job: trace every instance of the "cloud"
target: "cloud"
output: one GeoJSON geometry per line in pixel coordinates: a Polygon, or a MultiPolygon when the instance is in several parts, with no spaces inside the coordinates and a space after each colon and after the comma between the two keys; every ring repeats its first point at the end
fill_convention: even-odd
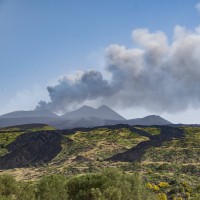
{"type": "Polygon", "coordinates": [[[113,44],[109,46],[105,49],[105,72],[110,74],[110,79],[105,78],[101,72],[95,70],[82,72],[71,77],[67,76],[60,80],[58,84],[47,88],[51,101],[49,102],[41,102],[36,109],[47,109],[58,112],[63,112],[72,107],[82,104],[87,101],[95,101],[99,104],[106,104],[123,108],[134,107],[143,108],[151,111],[172,113],[185,110],[190,107],[196,108],[200,106],[200,31],[199,27],[192,31],[180,26],[175,26],[173,40],[170,44],[166,35],[163,31],[151,32],[147,29],[137,29],[132,32],[133,47],[129,48],[123,45],[113,44]]]}
{"type": "Polygon", "coordinates": [[[200,12],[200,2],[196,4],[195,7],[197,10],[198,11],[200,12]]]}

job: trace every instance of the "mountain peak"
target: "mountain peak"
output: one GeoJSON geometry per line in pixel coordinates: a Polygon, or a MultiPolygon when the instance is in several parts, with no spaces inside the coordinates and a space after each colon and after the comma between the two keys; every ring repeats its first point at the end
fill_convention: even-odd
{"type": "Polygon", "coordinates": [[[97,110],[101,110],[102,109],[107,110],[105,109],[113,110],[111,108],[105,105],[103,105],[96,109],[97,110]]]}
{"type": "Polygon", "coordinates": [[[81,107],[77,110],[93,110],[95,109],[89,106],[85,105],[81,107]]]}
{"type": "Polygon", "coordinates": [[[162,118],[158,115],[149,115],[145,117],[143,118],[162,118]]]}
{"type": "Polygon", "coordinates": [[[117,120],[122,121],[126,120],[125,118],[120,115],[112,109],[109,107],[105,105],[103,105],[96,109],[97,113],[98,111],[98,116],[96,117],[103,118],[109,120],[117,120]]]}
{"type": "Polygon", "coordinates": [[[80,108],[74,111],[67,113],[61,117],[71,119],[85,118],[88,118],[93,117],[105,120],[125,120],[125,118],[124,118],[116,112],[107,106],[105,105],[100,106],[99,108],[95,109],[89,106],[85,105],[80,108]]]}

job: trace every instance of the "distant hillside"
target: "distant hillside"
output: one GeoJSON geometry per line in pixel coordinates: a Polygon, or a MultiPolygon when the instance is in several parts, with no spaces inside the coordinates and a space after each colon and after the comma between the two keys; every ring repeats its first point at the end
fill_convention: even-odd
{"type": "Polygon", "coordinates": [[[58,117],[57,115],[49,111],[14,111],[16,112],[11,112],[0,116],[0,118],[21,118],[36,117],[54,117],[52,118],[58,117]]]}
{"type": "Polygon", "coordinates": [[[57,118],[47,117],[25,117],[23,118],[0,118],[0,127],[4,127],[20,125],[31,124],[46,124],[51,125],[51,122],[54,121],[58,120],[57,118]]]}
{"type": "Polygon", "coordinates": [[[77,118],[71,119],[58,119],[60,120],[50,122],[49,125],[51,125],[59,129],[64,129],[80,127],[93,127],[97,126],[114,125],[120,124],[135,125],[147,125],[145,126],[154,125],[172,125],[172,123],[158,116],[154,117],[155,116],[149,116],[142,118],[138,119],[126,120],[109,120],[101,119],[94,117],[84,117],[76,119],[77,118]]]}
{"type": "MultiPolygon", "coordinates": [[[[77,128],[84,127],[86,128],[91,127],[102,126],[106,124],[105,121],[105,120],[93,117],[90,117],[86,118],[70,119],[61,119],[49,122],[48,124],[52,126],[57,128],[58,129],[66,129],[77,128]]],[[[120,123],[116,123],[116,120],[114,124],[118,124],[120,123]]]]}
{"type": "Polygon", "coordinates": [[[93,108],[88,106],[84,106],[74,111],[67,113],[60,117],[67,119],[73,119],[86,118],[90,118],[92,117],[106,120],[126,120],[126,119],[113,110],[107,106],[104,105],[96,109],[93,108]]]}
{"type": "Polygon", "coordinates": [[[20,132],[28,132],[26,131],[30,132],[44,130],[56,130],[55,128],[46,124],[36,123],[34,124],[27,124],[12,126],[7,127],[3,128],[0,128],[0,133],[4,131],[5,132],[15,131],[18,130],[20,132]]]}

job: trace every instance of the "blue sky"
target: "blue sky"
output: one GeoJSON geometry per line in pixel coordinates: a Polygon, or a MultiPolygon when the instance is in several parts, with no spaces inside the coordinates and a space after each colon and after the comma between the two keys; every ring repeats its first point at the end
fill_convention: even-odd
{"type": "MultiPolygon", "coordinates": [[[[42,99],[48,100],[48,94],[46,90],[46,86],[55,84],[59,78],[67,74],[71,74],[78,70],[95,69],[102,70],[104,49],[111,44],[120,44],[128,46],[132,46],[131,35],[131,31],[138,28],[147,28],[153,32],[159,30],[163,31],[168,37],[172,41],[174,27],[177,25],[185,26],[190,29],[197,27],[200,23],[200,14],[194,6],[199,2],[196,0],[175,0],[171,1],[161,0],[61,0],[45,0],[41,1],[37,0],[0,0],[0,114],[14,110],[32,109],[36,106],[38,101],[42,99]]],[[[170,120],[177,122],[193,122],[200,123],[199,117],[200,111],[191,110],[184,113],[180,113],[173,115],[162,113],[170,120]]],[[[120,110],[118,111],[128,117],[139,117],[146,114],[154,114],[139,108],[130,110],[120,110]]]]}

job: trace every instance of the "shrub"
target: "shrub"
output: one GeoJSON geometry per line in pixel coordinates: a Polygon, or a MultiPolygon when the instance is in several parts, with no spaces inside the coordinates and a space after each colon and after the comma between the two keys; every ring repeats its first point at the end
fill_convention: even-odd
{"type": "Polygon", "coordinates": [[[17,200],[34,200],[36,199],[35,192],[36,194],[36,189],[35,185],[34,185],[30,183],[22,183],[24,182],[20,183],[20,192],[19,192],[17,200]]]}
{"type": "Polygon", "coordinates": [[[157,185],[161,188],[165,188],[169,187],[169,184],[166,182],[161,182],[157,185]]]}
{"type": "Polygon", "coordinates": [[[66,180],[63,176],[57,175],[53,175],[49,176],[42,178],[39,182],[37,186],[36,198],[39,200],[67,200],[68,198],[68,196],[66,186],[66,180]]]}
{"type": "Polygon", "coordinates": [[[67,183],[68,192],[70,199],[77,200],[133,200],[140,200],[144,199],[148,200],[152,200],[156,199],[154,195],[147,189],[142,182],[139,176],[137,175],[124,174],[114,170],[109,170],[102,173],[94,174],[89,174],[72,178],[67,183]]]}
{"type": "Polygon", "coordinates": [[[187,199],[191,198],[190,197],[190,193],[188,192],[185,193],[187,199]]]}
{"type": "Polygon", "coordinates": [[[179,192],[179,188],[177,187],[175,187],[170,190],[170,194],[177,194],[179,192]]]}
{"type": "Polygon", "coordinates": [[[148,189],[153,189],[153,185],[151,183],[147,183],[146,185],[148,189]]]}
{"type": "Polygon", "coordinates": [[[158,195],[159,199],[160,200],[167,200],[167,197],[165,193],[161,193],[158,195]]]}
{"type": "Polygon", "coordinates": [[[153,188],[154,191],[159,191],[161,189],[156,185],[154,185],[153,188]]]}
{"type": "Polygon", "coordinates": [[[8,175],[4,175],[0,176],[0,193],[1,199],[5,199],[3,198],[8,197],[16,196],[18,192],[18,188],[19,189],[16,181],[12,176],[8,175]]]}
{"type": "MultiPolygon", "coordinates": [[[[0,199],[3,200],[144,200],[153,200],[157,199],[157,196],[147,189],[143,182],[138,174],[127,174],[114,170],[108,170],[101,173],[87,174],[81,176],[77,176],[73,177],[68,180],[63,176],[58,175],[54,175],[48,176],[41,178],[38,182],[28,183],[22,182],[18,182],[10,176],[0,176],[0,199]]],[[[161,194],[162,200],[166,200],[163,198],[161,194]]]]}

